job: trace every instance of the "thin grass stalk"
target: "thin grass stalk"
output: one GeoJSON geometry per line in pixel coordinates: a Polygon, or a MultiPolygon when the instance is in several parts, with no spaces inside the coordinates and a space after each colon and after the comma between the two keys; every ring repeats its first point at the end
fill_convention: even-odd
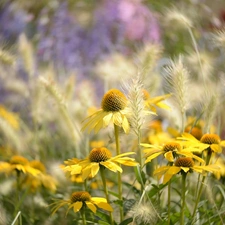
{"type": "Polygon", "coordinates": [[[20,216],[20,225],[22,225],[22,222],[21,211],[19,211],[11,224],[11,225],[15,225],[15,224],[17,221],[20,216]]]}

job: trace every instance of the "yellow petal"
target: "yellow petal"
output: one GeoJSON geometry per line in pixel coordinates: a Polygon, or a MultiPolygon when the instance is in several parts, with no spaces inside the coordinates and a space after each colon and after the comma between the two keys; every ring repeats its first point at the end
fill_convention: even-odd
{"type": "Polygon", "coordinates": [[[104,117],[103,119],[104,127],[107,127],[112,119],[113,115],[113,113],[111,112],[109,113],[105,116],[104,117]]]}
{"type": "Polygon", "coordinates": [[[145,163],[151,162],[151,160],[162,154],[162,151],[160,151],[160,152],[152,154],[151,156],[147,157],[147,160],[146,158],[145,163]]]}
{"type": "Polygon", "coordinates": [[[189,167],[180,167],[183,171],[187,173],[190,169],[189,167]]]}
{"type": "Polygon", "coordinates": [[[225,147],[225,140],[224,140],[220,142],[220,145],[223,147],[225,147]]]}
{"type": "Polygon", "coordinates": [[[122,173],[122,168],[120,166],[113,162],[108,160],[108,161],[103,162],[99,163],[104,166],[110,170],[114,172],[120,171],[118,172],[122,173]]]}
{"type": "Polygon", "coordinates": [[[129,133],[130,129],[130,126],[128,121],[125,115],[122,122],[122,125],[123,129],[126,134],[129,133]]]}
{"type": "Polygon", "coordinates": [[[173,162],[174,160],[173,154],[172,151],[168,151],[170,152],[166,152],[164,155],[164,156],[169,162],[173,162]]]}
{"type": "Polygon", "coordinates": [[[97,208],[96,207],[94,204],[88,201],[85,202],[87,206],[92,212],[96,213],[97,208]]]}
{"type": "Polygon", "coordinates": [[[95,177],[99,170],[99,163],[92,163],[91,170],[91,176],[94,177],[95,177]]]}
{"type": "Polygon", "coordinates": [[[109,204],[105,202],[101,202],[97,204],[98,207],[110,212],[114,211],[113,210],[113,209],[110,204],[109,204]]]}
{"type": "Polygon", "coordinates": [[[131,158],[125,157],[123,158],[119,158],[114,161],[116,162],[123,165],[130,166],[137,166],[139,163],[135,161],[136,160],[131,158]]]}
{"type": "Polygon", "coordinates": [[[79,211],[83,205],[83,203],[79,201],[72,204],[73,205],[73,209],[75,213],[79,211]]]}
{"type": "Polygon", "coordinates": [[[213,152],[221,153],[222,152],[222,148],[217,144],[211,144],[210,146],[211,150],[215,151],[213,152]]]}

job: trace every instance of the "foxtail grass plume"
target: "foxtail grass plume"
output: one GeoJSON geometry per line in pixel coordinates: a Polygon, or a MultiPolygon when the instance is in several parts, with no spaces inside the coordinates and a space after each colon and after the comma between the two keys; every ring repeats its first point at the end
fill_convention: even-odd
{"type": "Polygon", "coordinates": [[[140,74],[138,74],[138,76],[132,79],[131,80],[130,84],[125,84],[126,86],[125,88],[129,91],[128,94],[128,98],[129,102],[128,106],[129,116],[129,121],[133,130],[137,136],[138,135],[140,134],[140,130],[144,128],[143,127],[145,123],[147,114],[149,114],[145,108],[145,96],[143,91],[144,87],[143,82],[140,76],[140,74]]]}
{"type": "Polygon", "coordinates": [[[204,51],[199,52],[199,54],[193,51],[193,52],[188,53],[190,54],[186,57],[186,65],[188,66],[188,70],[189,68],[191,74],[193,74],[193,80],[195,81],[197,80],[198,82],[202,81],[202,75],[204,76],[204,80],[210,82],[214,69],[214,58],[208,52],[204,51]],[[199,59],[201,63],[201,71],[202,69],[201,73],[200,70],[199,59]]]}
{"type": "Polygon", "coordinates": [[[19,46],[18,44],[19,51],[23,59],[24,66],[29,76],[32,77],[34,75],[35,69],[34,49],[33,49],[32,45],[27,38],[25,34],[21,34],[19,37],[19,46]]]}
{"type": "Polygon", "coordinates": [[[3,49],[5,48],[0,48],[0,62],[4,65],[9,65],[11,66],[15,63],[16,59],[14,55],[10,53],[11,52],[3,49]]]}
{"type": "Polygon", "coordinates": [[[156,210],[153,205],[147,202],[145,203],[139,203],[135,204],[133,208],[129,211],[129,214],[134,218],[133,220],[139,224],[147,224],[156,225],[158,221],[159,218],[156,210]]]}
{"type": "Polygon", "coordinates": [[[165,79],[167,84],[166,83],[166,88],[168,92],[172,94],[172,95],[171,99],[174,106],[178,109],[181,114],[182,120],[181,129],[183,132],[184,126],[184,118],[186,115],[186,110],[190,107],[189,96],[189,75],[190,77],[188,70],[184,67],[182,55],[177,60],[173,61],[170,62],[172,63],[165,68],[166,75],[165,79]]]}
{"type": "Polygon", "coordinates": [[[223,48],[224,50],[225,46],[225,28],[222,29],[218,31],[214,34],[212,36],[212,41],[214,45],[215,46],[219,48],[223,48]]]}
{"type": "Polygon", "coordinates": [[[179,9],[174,7],[173,8],[167,9],[164,14],[164,19],[169,25],[173,25],[173,27],[182,28],[191,28],[193,26],[193,22],[191,20],[189,16],[185,15],[186,14],[179,9]]]}
{"type": "Polygon", "coordinates": [[[162,47],[158,44],[146,43],[143,47],[137,54],[137,63],[138,67],[143,68],[144,77],[148,75],[153,70],[156,65],[157,61],[160,57],[162,53],[162,47]]]}

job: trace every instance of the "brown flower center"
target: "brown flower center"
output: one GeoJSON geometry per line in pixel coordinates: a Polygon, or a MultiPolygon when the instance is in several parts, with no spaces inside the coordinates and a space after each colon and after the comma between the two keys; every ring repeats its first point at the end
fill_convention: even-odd
{"type": "Polygon", "coordinates": [[[220,137],[216,134],[204,134],[201,139],[200,141],[203,143],[208,144],[219,144],[220,142],[220,137]]]}
{"type": "Polygon", "coordinates": [[[189,168],[194,166],[194,162],[192,158],[188,157],[180,157],[182,158],[178,158],[175,163],[175,166],[180,167],[189,167],[189,168]]]}
{"type": "Polygon", "coordinates": [[[174,150],[180,151],[181,149],[181,147],[179,143],[173,142],[169,142],[165,144],[163,148],[163,151],[165,152],[172,151],[176,151],[174,150]]]}
{"type": "Polygon", "coordinates": [[[100,147],[102,148],[96,148],[92,149],[89,155],[89,158],[91,162],[97,162],[97,163],[101,162],[106,161],[112,157],[112,155],[110,151],[106,148],[104,147],[100,147]]]}
{"type": "Polygon", "coordinates": [[[185,132],[189,133],[190,131],[191,135],[193,135],[196,139],[200,140],[203,134],[202,135],[202,130],[198,127],[194,126],[196,127],[188,126],[185,128],[185,132]]]}
{"type": "Polygon", "coordinates": [[[10,164],[14,164],[27,165],[29,162],[27,159],[21,156],[17,155],[13,156],[12,157],[10,160],[10,164]]]}
{"type": "Polygon", "coordinates": [[[84,191],[80,191],[76,192],[73,192],[70,199],[71,200],[71,204],[79,201],[80,202],[90,201],[91,200],[91,196],[88,192],[84,191]]]}
{"type": "Polygon", "coordinates": [[[127,99],[124,94],[120,91],[116,89],[111,89],[104,95],[101,103],[102,109],[107,112],[110,111],[118,111],[122,110],[126,107],[127,103],[127,99]]]}

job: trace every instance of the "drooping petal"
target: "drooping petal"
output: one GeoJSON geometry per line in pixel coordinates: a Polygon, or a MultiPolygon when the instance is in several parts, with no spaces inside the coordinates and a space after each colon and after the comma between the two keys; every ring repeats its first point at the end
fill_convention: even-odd
{"type": "Polygon", "coordinates": [[[171,151],[167,152],[164,154],[164,156],[169,162],[173,162],[174,161],[173,152],[171,151]]]}
{"type": "Polygon", "coordinates": [[[221,149],[220,145],[216,144],[211,144],[210,146],[211,150],[215,151],[213,152],[221,153],[222,151],[222,147],[221,149]]]}
{"type": "Polygon", "coordinates": [[[101,202],[97,204],[98,207],[110,212],[114,211],[113,210],[113,209],[110,204],[109,204],[106,202],[101,202]]]}
{"type": "Polygon", "coordinates": [[[122,123],[122,127],[124,131],[126,134],[129,133],[130,129],[130,126],[128,120],[126,116],[124,116],[123,119],[122,123]]]}
{"type": "Polygon", "coordinates": [[[159,151],[161,152],[155,153],[153,154],[148,157],[145,161],[145,163],[151,162],[151,160],[157,157],[162,154],[162,151],[159,151]]]}
{"type": "Polygon", "coordinates": [[[113,115],[113,113],[111,112],[109,113],[105,116],[104,115],[103,121],[104,127],[107,127],[112,119],[113,115]]]}
{"type": "Polygon", "coordinates": [[[179,167],[186,173],[191,169],[189,167],[179,167]]]}
{"type": "Polygon", "coordinates": [[[123,122],[122,117],[122,116],[120,112],[116,112],[114,113],[113,114],[113,123],[116,125],[121,127],[122,125],[122,120],[123,122]]]}
{"type": "Polygon", "coordinates": [[[113,162],[108,160],[108,161],[103,162],[99,163],[104,166],[110,170],[114,172],[120,171],[118,172],[122,173],[122,168],[120,166],[113,162]]]}
{"type": "Polygon", "coordinates": [[[88,201],[85,202],[88,208],[94,213],[96,213],[97,208],[96,207],[92,202],[88,201]]]}
{"type": "Polygon", "coordinates": [[[112,160],[115,162],[123,165],[130,166],[137,166],[139,163],[135,161],[135,159],[127,157],[122,157],[124,158],[119,158],[115,160],[112,160]]]}
{"type": "Polygon", "coordinates": [[[100,167],[99,168],[99,163],[92,163],[91,170],[91,176],[94,177],[95,177],[98,172],[100,167]]]}
{"type": "Polygon", "coordinates": [[[77,202],[76,202],[72,204],[74,212],[76,213],[76,212],[80,211],[81,207],[82,209],[83,203],[84,202],[79,201],[77,202]]]}

